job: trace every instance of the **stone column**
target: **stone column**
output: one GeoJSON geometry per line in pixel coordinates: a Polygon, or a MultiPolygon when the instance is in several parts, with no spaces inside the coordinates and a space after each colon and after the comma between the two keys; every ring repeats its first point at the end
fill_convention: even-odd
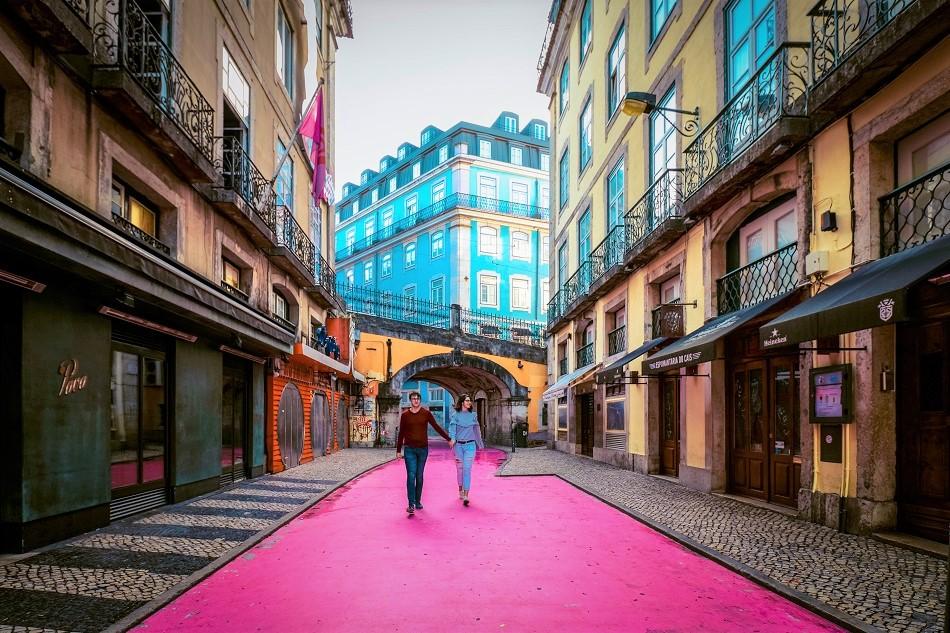
{"type": "Polygon", "coordinates": [[[397,437],[400,413],[400,397],[384,396],[380,395],[376,400],[377,408],[377,424],[380,425],[379,431],[380,443],[384,446],[394,446],[396,442],[397,437]]]}

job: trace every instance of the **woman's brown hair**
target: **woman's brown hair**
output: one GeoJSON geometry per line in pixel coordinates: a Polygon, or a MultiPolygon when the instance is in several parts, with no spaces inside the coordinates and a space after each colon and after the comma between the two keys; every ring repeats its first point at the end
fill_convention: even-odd
{"type": "MultiPolygon", "coordinates": [[[[470,396],[467,394],[461,394],[457,400],[454,407],[457,412],[461,412],[464,403],[466,399],[470,399],[470,396]]],[[[473,404],[474,406],[474,401],[473,404]]]]}

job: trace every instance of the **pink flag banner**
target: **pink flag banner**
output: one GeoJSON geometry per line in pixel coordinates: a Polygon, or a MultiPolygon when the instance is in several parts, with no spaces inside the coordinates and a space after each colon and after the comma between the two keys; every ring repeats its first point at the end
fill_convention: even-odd
{"type": "Polygon", "coordinates": [[[314,200],[318,205],[321,200],[325,200],[330,204],[333,198],[332,191],[328,194],[328,189],[332,187],[332,180],[327,167],[327,157],[323,108],[323,92],[321,87],[317,92],[315,99],[305,114],[300,127],[301,136],[311,141],[310,157],[313,168],[312,195],[314,200]]]}

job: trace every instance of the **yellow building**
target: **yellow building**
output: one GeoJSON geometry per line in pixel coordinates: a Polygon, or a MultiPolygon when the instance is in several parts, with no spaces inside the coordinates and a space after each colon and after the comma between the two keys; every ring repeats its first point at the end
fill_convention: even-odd
{"type": "Polygon", "coordinates": [[[950,332],[947,326],[950,190],[950,42],[945,38],[950,2],[843,0],[721,0],[717,2],[554,0],[540,63],[539,91],[549,96],[552,125],[552,288],[558,289],[548,306],[550,439],[555,448],[655,474],[707,491],[724,491],[794,508],[805,518],[858,533],[898,528],[943,541],[950,510],[950,332]]]}

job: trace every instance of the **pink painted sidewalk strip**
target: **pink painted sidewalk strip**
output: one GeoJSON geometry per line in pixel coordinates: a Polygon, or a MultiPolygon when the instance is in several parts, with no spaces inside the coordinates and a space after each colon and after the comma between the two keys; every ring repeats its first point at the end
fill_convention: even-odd
{"type": "Polygon", "coordinates": [[[138,631],[322,631],[364,633],[374,631],[537,631],[548,633],[591,631],[730,631],[795,632],[841,630],[808,611],[695,553],[554,477],[494,478],[501,451],[481,451],[473,472],[472,505],[464,509],[457,497],[454,462],[444,444],[433,444],[425,473],[424,510],[407,519],[403,462],[388,464],[350,483],[145,621],[138,631]]]}

